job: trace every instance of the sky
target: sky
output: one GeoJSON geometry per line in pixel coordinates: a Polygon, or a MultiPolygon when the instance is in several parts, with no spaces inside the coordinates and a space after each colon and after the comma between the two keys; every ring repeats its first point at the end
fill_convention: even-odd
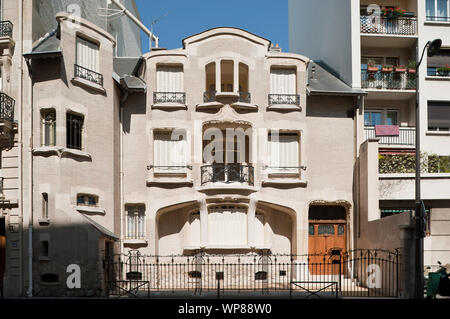
{"type": "MultiPolygon", "coordinates": [[[[269,40],[274,44],[278,43],[284,52],[288,52],[288,0],[135,0],[143,23],[160,39],[159,47],[173,49],[182,47],[182,40],[187,37],[215,27],[223,26],[236,27],[243,29],[269,40]],[[156,24],[151,28],[152,21],[158,20],[156,24]]],[[[143,52],[148,52],[149,45],[147,36],[142,33],[142,40],[143,52]]]]}

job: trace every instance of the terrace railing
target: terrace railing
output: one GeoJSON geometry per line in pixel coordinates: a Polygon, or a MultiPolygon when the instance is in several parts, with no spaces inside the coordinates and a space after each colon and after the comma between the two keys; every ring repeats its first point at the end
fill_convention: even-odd
{"type": "Polygon", "coordinates": [[[13,31],[13,24],[9,21],[0,21],[0,37],[12,37],[13,31]]]}
{"type": "Polygon", "coordinates": [[[15,100],[6,94],[2,92],[0,92],[0,119],[7,119],[11,121],[14,119],[14,110],[15,100]]]}
{"type": "Polygon", "coordinates": [[[375,72],[371,72],[366,70],[361,70],[361,82],[362,88],[380,89],[391,90],[395,89],[398,90],[415,90],[416,86],[416,77],[415,73],[401,72],[393,72],[395,71],[387,72],[379,71],[375,72]]]}
{"type": "Polygon", "coordinates": [[[217,182],[228,183],[238,182],[243,183],[247,183],[250,185],[254,185],[254,167],[250,165],[245,165],[237,163],[233,164],[219,164],[205,165],[201,167],[201,184],[203,185],[210,182],[215,183],[217,182]]]}
{"type": "Polygon", "coordinates": [[[99,73],[76,64],[74,66],[74,76],[77,77],[81,78],[99,85],[103,87],[103,75],[99,73]]]}
{"type": "Polygon", "coordinates": [[[368,34],[377,34],[400,35],[417,35],[417,17],[402,17],[392,18],[372,16],[360,16],[361,33],[368,34]]]}
{"type": "Polygon", "coordinates": [[[371,126],[364,127],[366,139],[379,138],[379,144],[388,145],[408,145],[415,146],[415,127],[399,127],[399,136],[383,136],[377,137],[375,133],[375,127],[371,126]]]}
{"type": "Polygon", "coordinates": [[[153,102],[154,104],[159,103],[174,103],[185,104],[186,96],[185,92],[154,92],[153,97],[153,102]]]}

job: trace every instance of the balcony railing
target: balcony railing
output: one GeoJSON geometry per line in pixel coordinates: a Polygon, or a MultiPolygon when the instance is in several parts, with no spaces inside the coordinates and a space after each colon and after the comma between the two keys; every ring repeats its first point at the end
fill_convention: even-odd
{"type": "Polygon", "coordinates": [[[446,16],[426,16],[426,20],[428,21],[445,22],[450,22],[450,17],[446,16]]]}
{"type": "Polygon", "coordinates": [[[186,94],[183,92],[154,92],[153,97],[153,102],[154,104],[159,103],[174,103],[185,104],[185,100],[186,94]]]}
{"type": "Polygon", "coordinates": [[[381,34],[404,35],[417,35],[417,17],[404,17],[392,18],[368,16],[360,16],[361,33],[370,34],[381,34]]]}
{"type": "Polygon", "coordinates": [[[214,183],[218,182],[225,183],[232,183],[236,182],[243,183],[247,183],[250,185],[254,185],[254,167],[249,165],[238,164],[218,164],[206,165],[201,167],[201,184],[203,185],[210,182],[214,183]]]}
{"type": "Polygon", "coordinates": [[[204,91],[203,97],[204,103],[215,102],[216,100],[216,91],[206,91],[205,93],[204,91]]]}
{"type": "Polygon", "coordinates": [[[416,86],[416,77],[415,73],[401,72],[384,72],[380,71],[374,72],[370,72],[366,70],[362,70],[361,77],[361,82],[362,88],[384,89],[411,90],[415,90],[416,86]]]}
{"type": "Polygon", "coordinates": [[[246,103],[250,104],[251,102],[251,94],[248,92],[244,92],[240,91],[239,94],[239,102],[246,103]]]}
{"type": "Polygon", "coordinates": [[[437,67],[428,67],[427,70],[427,75],[430,76],[448,77],[450,77],[450,70],[445,69],[441,69],[437,67]]]}
{"type": "Polygon", "coordinates": [[[269,94],[268,97],[268,101],[269,105],[278,105],[282,104],[295,105],[299,106],[300,104],[300,95],[296,94],[269,94]]]}
{"type": "Polygon", "coordinates": [[[7,119],[11,121],[14,119],[14,110],[15,100],[10,97],[6,94],[0,92],[0,119],[7,119]]]}
{"type": "Polygon", "coordinates": [[[399,127],[399,136],[383,136],[377,137],[375,133],[375,127],[371,126],[364,127],[366,139],[379,138],[379,144],[388,145],[406,145],[415,146],[415,132],[416,132],[414,127],[399,127]]]}
{"type": "Polygon", "coordinates": [[[13,31],[13,24],[9,21],[0,21],[0,37],[12,37],[13,31]]]}
{"type": "Polygon", "coordinates": [[[94,71],[90,70],[79,65],[75,64],[74,69],[74,76],[75,76],[97,84],[101,86],[103,86],[103,75],[94,71]]]}

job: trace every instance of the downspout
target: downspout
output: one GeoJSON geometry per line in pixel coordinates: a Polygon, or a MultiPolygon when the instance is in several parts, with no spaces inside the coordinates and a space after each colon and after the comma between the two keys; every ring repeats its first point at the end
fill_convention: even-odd
{"type": "Polygon", "coordinates": [[[29,284],[28,291],[28,297],[33,297],[33,222],[34,218],[33,213],[33,136],[34,138],[33,129],[33,100],[34,96],[33,92],[34,84],[31,66],[31,59],[26,59],[28,69],[30,78],[29,98],[30,104],[30,142],[29,150],[30,154],[28,187],[29,191],[29,220],[28,253],[28,264],[29,270],[28,274],[29,276],[28,280],[29,284]]]}
{"type": "Polygon", "coordinates": [[[19,253],[21,260],[19,263],[19,275],[20,295],[23,295],[24,284],[23,271],[24,267],[22,257],[23,259],[23,225],[24,218],[23,201],[23,140],[22,128],[23,120],[22,115],[23,99],[22,95],[23,81],[23,34],[23,0],[19,0],[19,39],[18,43],[20,47],[19,53],[20,59],[19,66],[20,64],[19,72],[20,70],[20,75],[18,83],[18,142],[18,165],[19,167],[18,172],[19,188],[18,193],[19,200],[18,207],[19,205],[20,231],[20,246],[19,244],[20,249],[19,253]]]}
{"type": "Polygon", "coordinates": [[[129,17],[141,30],[149,36],[149,40],[150,50],[152,47],[152,40],[155,41],[155,47],[158,48],[159,46],[159,38],[154,35],[146,26],[125,7],[121,4],[119,0],[111,0],[111,2],[121,9],[123,13],[129,17]]]}
{"type": "Polygon", "coordinates": [[[120,253],[124,252],[123,251],[124,239],[123,241],[124,227],[124,218],[125,214],[124,207],[124,180],[123,157],[123,115],[123,111],[125,103],[128,98],[129,94],[128,90],[124,89],[120,89],[124,94],[120,101],[120,158],[120,203],[121,207],[120,210],[121,214],[120,219],[120,227],[121,231],[120,238],[120,253]]]}

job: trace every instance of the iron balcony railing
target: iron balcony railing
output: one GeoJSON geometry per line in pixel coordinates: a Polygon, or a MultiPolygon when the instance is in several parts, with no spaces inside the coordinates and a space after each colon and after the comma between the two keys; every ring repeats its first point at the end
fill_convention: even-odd
{"type": "Polygon", "coordinates": [[[428,21],[445,22],[450,22],[450,17],[446,16],[426,16],[426,20],[428,21]]]}
{"type": "Polygon", "coordinates": [[[0,92],[0,119],[7,119],[11,121],[14,119],[14,110],[15,100],[7,95],[7,94],[0,92]]]}
{"type": "Polygon", "coordinates": [[[268,97],[268,101],[269,105],[278,105],[282,104],[295,105],[299,106],[300,104],[300,95],[296,94],[269,94],[268,97]]]}
{"type": "Polygon", "coordinates": [[[174,103],[185,104],[185,100],[186,96],[185,92],[154,92],[153,96],[153,100],[154,104],[159,103],[174,103]]]}
{"type": "Polygon", "coordinates": [[[254,167],[250,165],[245,165],[237,163],[238,164],[218,164],[206,165],[201,167],[201,184],[203,185],[210,182],[214,183],[218,182],[225,183],[232,183],[234,182],[247,183],[250,185],[254,185],[254,167]]]}
{"type": "Polygon", "coordinates": [[[246,103],[250,104],[251,102],[251,94],[249,92],[245,92],[241,91],[239,93],[239,102],[246,103]]]}
{"type": "Polygon", "coordinates": [[[216,92],[218,91],[205,91],[203,95],[203,99],[204,103],[215,102],[216,100],[216,92]]]}
{"type": "Polygon", "coordinates": [[[416,86],[416,73],[400,72],[393,72],[395,71],[387,72],[378,71],[376,72],[370,72],[366,70],[362,70],[361,77],[361,82],[362,88],[385,89],[410,90],[415,90],[416,86]]]}
{"type": "Polygon", "coordinates": [[[361,33],[370,34],[382,34],[405,35],[417,35],[417,17],[403,17],[391,18],[372,16],[360,16],[361,33]]]}
{"type": "Polygon", "coordinates": [[[90,70],[79,65],[75,64],[74,67],[74,73],[75,77],[78,77],[89,81],[97,84],[101,86],[103,86],[103,75],[94,71],[90,70]]]}
{"type": "Polygon", "coordinates": [[[414,127],[399,127],[399,136],[383,136],[377,137],[375,133],[375,127],[371,126],[364,127],[366,139],[379,138],[379,144],[388,145],[408,145],[415,146],[415,135],[416,131],[414,127]]]}
{"type": "Polygon", "coordinates": [[[0,21],[0,37],[12,37],[13,31],[13,24],[9,21],[0,21]]]}

